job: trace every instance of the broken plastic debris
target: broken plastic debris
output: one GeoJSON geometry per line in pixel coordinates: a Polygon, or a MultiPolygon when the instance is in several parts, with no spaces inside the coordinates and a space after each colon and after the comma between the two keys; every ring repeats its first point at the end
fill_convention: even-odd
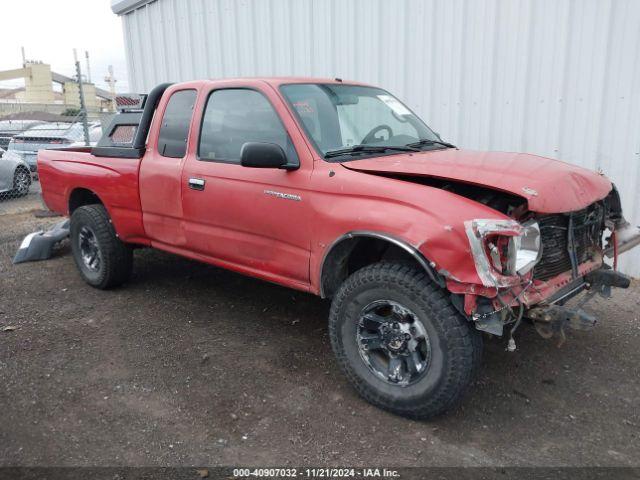
{"type": "Polygon", "coordinates": [[[69,236],[70,221],[65,219],[55,225],[46,232],[40,231],[34,232],[26,236],[23,240],[13,260],[14,264],[31,261],[40,260],[44,260],[50,258],[53,252],[53,249],[56,244],[69,236]]]}

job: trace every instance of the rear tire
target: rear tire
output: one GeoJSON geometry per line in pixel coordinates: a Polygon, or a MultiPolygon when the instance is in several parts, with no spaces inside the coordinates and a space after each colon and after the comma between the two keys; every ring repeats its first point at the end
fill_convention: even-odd
{"type": "Polygon", "coordinates": [[[376,263],[354,273],[344,282],[333,299],[329,321],[330,340],[340,367],[359,393],[369,402],[388,411],[411,418],[426,419],[439,415],[454,407],[462,398],[477,371],[482,353],[482,339],[478,331],[451,304],[447,292],[435,285],[425,273],[410,266],[390,263],[376,263]]]}
{"type": "Polygon", "coordinates": [[[31,175],[29,171],[22,167],[18,167],[14,174],[13,184],[13,188],[14,196],[18,197],[22,197],[28,194],[31,183],[31,175]]]}
{"type": "Polygon", "coordinates": [[[96,204],[77,208],[71,216],[70,237],[73,257],[83,279],[91,286],[101,289],[109,289],[123,284],[129,279],[132,271],[133,259],[132,249],[118,238],[104,206],[96,204]]]}

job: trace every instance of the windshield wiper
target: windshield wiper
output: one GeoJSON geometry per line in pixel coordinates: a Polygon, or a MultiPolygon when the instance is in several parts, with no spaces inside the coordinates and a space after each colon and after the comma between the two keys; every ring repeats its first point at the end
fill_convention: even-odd
{"type": "Polygon", "coordinates": [[[410,143],[405,146],[411,147],[415,147],[414,148],[426,145],[441,145],[450,148],[457,148],[456,146],[450,143],[439,140],[423,139],[416,142],[410,143]]]}
{"type": "Polygon", "coordinates": [[[363,144],[357,145],[348,148],[329,151],[324,156],[324,158],[329,158],[356,153],[383,152],[391,150],[402,151],[408,151],[415,152],[420,150],[412,145],[399,146],[381,145],[370,145],[363,144]]]}

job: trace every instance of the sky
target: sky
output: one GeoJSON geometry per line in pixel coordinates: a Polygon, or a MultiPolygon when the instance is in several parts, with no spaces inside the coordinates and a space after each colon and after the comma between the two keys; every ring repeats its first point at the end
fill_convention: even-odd
{"type": "MultiPolygon", "coordinates": [[[[21,46],[24,46],[27,60],[38,60],[51,65],[54,72],[70,76],[75,74],[73,51],[75,47],[81,60],[82,74],[86,75],[85,51],[89,51],[92,81],[99,87],[109,88],[103,78],[108,74],[108,65],[113,65],[117,91],[128,92],[128,85],[121,19],[110,10],[111,0],[3,0],[2,5],[0,34],[0,70],[21,68],[22,64],[21,46]]],[[[22,80],[0,81],[0,88],[23,86],[22,80]]]]}

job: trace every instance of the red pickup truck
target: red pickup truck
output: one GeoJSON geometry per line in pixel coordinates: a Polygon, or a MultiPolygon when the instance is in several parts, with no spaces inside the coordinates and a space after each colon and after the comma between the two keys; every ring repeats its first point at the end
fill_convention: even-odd
{"type": "Polygon", "coordinates": [[[628,287],[629,279],[603,262],[640,242],[638,230],[623,219],[618,191],[604,175],[562,162],[527,154],[463,151],[446,142],[394,96],[379,88],[335,79],[267,78],[202,81],[160,85],[149,93],[142,111],[118,114],[97,147],[39,152],[38,164],[44,199],[50,209],[71,217],[70,238],[74,259],[85,281],[96,288],[111,288],[125,283],[131,274],[134,248],[153,247],[332,299],[329,322],[330,340],[341,368],[360,394],[375,405],[418,419],[443,413],[462,397],[481,361],[482,332],[505,337],[509,350],[515,349],[514,332],[522,324],[531,324],[544,336],[564,336],[564,327],[587,328],[596,320],[581,309],[564,307],[564,301],[581,292],[607,295],[612,287],[628,287]]]}

